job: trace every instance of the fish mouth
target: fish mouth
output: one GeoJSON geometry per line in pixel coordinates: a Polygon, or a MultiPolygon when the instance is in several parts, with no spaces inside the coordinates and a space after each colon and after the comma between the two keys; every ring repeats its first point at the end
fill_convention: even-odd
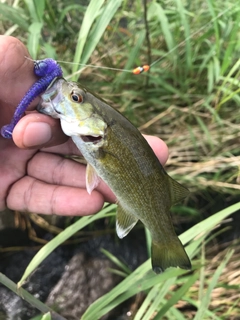
{"type": "Polygon", "coordinates": [[[79,136],[81,137],[82,141],[86,143],[90,143],[97,144],[102,141],[103,137],[104,136],[98,135],[100,136],[83,135],[79,136]]]}
{"type": "Polygon", "coordinates": [[[60,77],[57,77],[53,79],[53,80],[45,91],[40,95],[41,99],[36,108],[36,110],[40,113],[48,115],[53,117],[54,118],[59,118],[59,113],[56,109],[55,105],[57,105],[62,100],[62,96],[60,93],[60,88],[62,83],[67,80],[60,77]]]}

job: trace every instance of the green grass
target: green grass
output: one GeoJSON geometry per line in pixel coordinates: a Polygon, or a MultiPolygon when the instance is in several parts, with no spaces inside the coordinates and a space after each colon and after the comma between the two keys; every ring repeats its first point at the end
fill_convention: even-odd
{"type": "MultiPolygon", "coordinates": [[[[148,20],[150,47],[147,46],[142,0],[133,1],[131,6],[127,0],[87,1],[76,2],[71,0],[51,1],[12,1],[8,0],[0,3],[0,33],[16,36],[26,44],[33,58],[41,59],[49,56],[60,61],[67,79],[79,81],[109,101],[129,118],[142,132],[157,135],[166,141],[170,149],[170,158],[168,162],[167,169],[171,176],[190,188],[192,194],[187,202],[175,208],[174,215],[195,223],[204,214],[218,213],[192,227],[181,236],[193,260],[194,270],[192,274],[176,269],[170,269],[162,275],[155,276],[150,270],[150,262],[148,261],[132,272],[115,257],[105,251],[109,259],[116,262],[115,272],[123,276],[123,281],[110,292],[90,306],[82,319],[92,319],[107,312],[141,291],[145,292],[145,298],[132,319],[138,320],[157,319],[188,319],[186,312],[181,312],[180,303],[196,308],[191,319],[233,319],[239,310],[236,302],[221,310],[212,304],[212,296],[215,288],[226,287],[226,297],[232,289],[228,285],[227,280],[219,280],[232,261],[231,252],[224,256],[209,276],[208,269],[211,264],[205,255],[205,244],[207,249],[208,234],[214,227],[234,211],[239,210],[239,204],[231,205],[236,201],[240,188],[239,182],[240,154],[239,137],[240,111],[239,82],[240,50],[240,6],[236,0],[200,0],[148,1],[148,20]],[[150,51],[152,64],[150,72],[135,76],[129,72],[116,71],[111,68],[130,70],[139,65],[147,64],[150,51]],[[95,68],[85,66],[85,64],[95,65],[95,68]],[[196,239],[197,234],[202,237],[196,239]]],[[[70,226],[40,250],[28,267],[19,285],[29,276],[46,257],[53,250],[75,232],[94,220],[104,217],[106,213],[101,212],[93,217],[85,217],[70,226]]],[[[149,248],[150,238],[146,231],[146,241],[149,248]]]]}
{"type": "MultiPolygon", "coordinates": [[[[174,305],[180,299],[185,299],[189,289],[198,279],[203,282],[201,288],[205,285],[204,277],[201,276],[201,272],[206,263],[204,258],[193,266],[193,272],[189,272],[181,269],[171,268],[159,275],[154,274],[151,269],[150,259],[133,272],[129,274],[129,270],[113,257],[109,257],[126,272],[125,278],[121,283],[90,306],[83,316],[82,320],[95,319],[104,315],[114,308],[131,297],[142,291],[147,293],[146,297],[141,307],[138,311],[134,319],[148,319],[146,315],[151,315],[157,311],[155,319],[161,319],[162,316],[167,314],[174,305]],[[178,281],[179,290],[171,291],[172,295],[170,299],[166,300],[165,296],[169,294],[170,286],[175,285],[178,281]]],[[[113,206],[105,208],[95,216],[82,218],[67,228],[47,244],[40,250],[29,264],[22,278],[17,286],[12,283],[5,276],[0,274],[0,282],[7,286],[11,290],[18,294],[41,311],[45,308],[41,303],[20,287],[30,274],[36,270],[41,262],[58,246],[65,241],[75,233],[96,219],[102,218],[107,215],[112,214],[113,206]]],[[[186,245],[186,250],[191,259],[197,256],[201,247],[203,240],[207,238],[210,231],[230,215],[240,209],[240,202],[215,214],[194,226],[180,236],[181,242],[186,245]]],[[[218,285],[218,279],[234,251],[230,251],[225,257],[216,270],[212,278],[204,298],[197,303],[198,311],[194,319],[202,319],[203,315],[208,312],[208,306],[211,300],[211,293],[214,287],[218,285]]]]}

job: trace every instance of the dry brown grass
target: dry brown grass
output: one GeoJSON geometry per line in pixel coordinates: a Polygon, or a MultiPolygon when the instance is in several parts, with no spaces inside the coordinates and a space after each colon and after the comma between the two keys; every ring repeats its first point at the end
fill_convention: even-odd
{"type": "MultiPolygon", "coordinates": [[[[219,246],[214,247],[212,251],[208,256],[204,270],[205,286],[202,295],[203,296],[205,291],[211,280],[213,275],[220,263],[224,258],[230,246],[235,246],[235,251],[227,265],[224,269],[218,281],[218,286],[213,289],[209,308],[215,315],[227,320],[240,320],[240,252],[239,243],[230,243],[228,244],[224,244],[225,248],[224,250],[219,246]]],[[[196,310],[186,301],[181,300],[174,306],[181,310],[188,319],[192,319],[196,313],[196,310]]],[[[190,296],[195,302],[201,300],[201,294],[198,293],[202,290],[200,287],[200,279],[191,287],[190,296]]]]}
{"type": "Polygon", "coordinates": [[[240,148],[240,137],[239,124],[234,122],[236,118],[224,120],[213,116],[209,111],[203,110],[203,100],[199,100],[194,106],[184,108],[173,105],[169,107],[166,111],[160,113],[145,124],[140,127],[140,130],[150,132],[156,134],[164,140],[169,145],[169,159],[167,163],[169,174],[185,184],[193,191],[204,189],[210,187],[221,192],[233,193],[240,190],[239,178],[240,158],[239,154],[240,148]],[[187,125],[187,123],[191,123],[191,127],[187,125]],[[202,127],[199,122],[203,123],[202,127]]]}

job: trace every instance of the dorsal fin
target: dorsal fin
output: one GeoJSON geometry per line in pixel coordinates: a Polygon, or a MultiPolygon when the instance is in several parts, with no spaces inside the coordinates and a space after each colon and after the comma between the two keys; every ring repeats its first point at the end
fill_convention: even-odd
{"type": "Polygon", "coordinates": [[[185,187],[183,186],[175,180],[170,177],[169,178],[169,185],[171,200],[171,204],[173,205],[180,202],[182,200],[188,196],[189,192],[189,190],[185,187]]]}

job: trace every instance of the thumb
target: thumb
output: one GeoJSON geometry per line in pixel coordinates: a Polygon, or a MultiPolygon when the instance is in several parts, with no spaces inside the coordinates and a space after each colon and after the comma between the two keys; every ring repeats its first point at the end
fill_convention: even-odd
{"type": "Polygon", "coordinates": [[[18,123],[15,128],[12,136],[15,144],[20,148],[34,148],[39,149],[43,147],[48,147],[58,145],[63,143],[67,141],[68,137],[63,133],[59,121],[54,119],[50,117],[36,112],[32,112],[23,117],[18,123]]]}

